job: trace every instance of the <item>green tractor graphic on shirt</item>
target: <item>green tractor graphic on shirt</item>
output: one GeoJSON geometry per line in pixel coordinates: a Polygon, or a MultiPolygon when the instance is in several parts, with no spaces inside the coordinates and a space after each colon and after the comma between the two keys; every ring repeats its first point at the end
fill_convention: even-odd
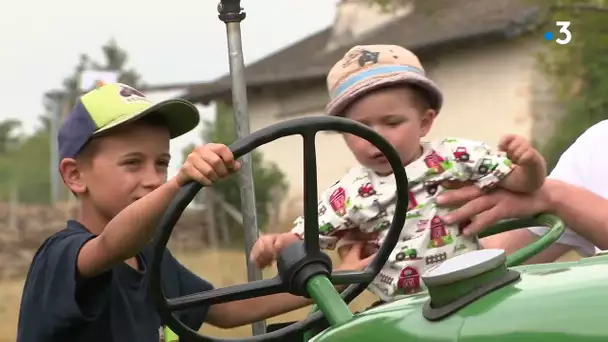
{"type": "Polygon", "coordinates": [[[334,231],[335,229],[335,228],[331,223],[327,222],[319,226],[319,231],[321,235],[328,235],[334,231]]]}
{"type": "Polygon", "coordinates": [[[480,163],[477,169],[477,173],[481,175],[485,175],[491,172],[495,169],[497,168],[498,164],[490,158],[483,158],[480,162],[480,163]]]}
{"type": "Polygon", "coordinates": [[[418,252],[416,249],[405,246],[401,251],[396,254],[395,259],[396,261],[411,260],[416,260],[420,259],[418,256],[418,252]]]}

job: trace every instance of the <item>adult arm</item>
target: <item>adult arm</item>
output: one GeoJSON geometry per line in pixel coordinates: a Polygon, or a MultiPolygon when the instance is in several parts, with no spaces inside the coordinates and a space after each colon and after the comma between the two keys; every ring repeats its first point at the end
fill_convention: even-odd
{"type": "MultiPolygon", "coordinates": [[[[608,161],[604,156],[602,146],[608,145],[608,121],[602,121],[589,128],[563,153],[549,178],[563,182],[553,182],[546,188],[553,212],[564,220],[568,228],[557,242],[574,247],[582,255],[587,256],[595,254],[595,248],[593,244],[601,248],[605,248],[604,242],[606,231],[601,224],[592,221],[602,220],[603,213],[608,207],[600,200],[608,195],[608,188],[605,184],[604,178],[608,167],[608,161]]],[[[533,227],[528,230],[537,235],[545,233],[547,229],[542,227],[533,227]]]]}
{"type": "MultiPolygon", "coordinates": [[[[565,253],[576,247],[581,254],[588,256],[594,253],[594,245],[602,249],[608,249],[608,200],[580,187],[556,180],[547,180],[542,190],[546,193],[547,203],[543,205],[546,209],[545,211],[560,217],[568,227],[576,227],[576,233],[570,229],[562,236],[561,243],[555,244],[529,261],[529,263],[548,262],[555,260],[565,253]]],[[[533,231],[547,231],[543,228],[535,227],[534,229],[513,231],[486,238],[481,241],[485,248],[504,248],[510,254],[518,249],[535,241],[538,237],[533,231]]]]}
{"type": "MultiPolygon", "coordinates": [[[[504,249],[508,256],[521,248],[534,242],[539,238],[537,235],[526,229],[519,229],[495,235],[481,239],[480,242],[485,249],[504,249]]],[[[560,243],[556,243],[531,258],[524,263],[528,264],[545,263],[554,261],[574,248],[572,246],[560,243]]]]}
{"type": "Polygon", "coordinates": [[[589,191],[580,187],[560,181],[554,180],[548,180],[545,190],[549,202],[548,211],[560,217],[565,223],[569,227],[576,229],[576,233],[601,249],[608,249],[608,200],[589,191]]]}

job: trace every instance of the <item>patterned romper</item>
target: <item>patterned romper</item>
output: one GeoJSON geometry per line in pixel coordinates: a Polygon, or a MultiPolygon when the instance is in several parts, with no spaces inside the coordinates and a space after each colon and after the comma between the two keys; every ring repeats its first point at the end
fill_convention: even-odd
{"type": "MultiPolygon", "coordinates": [[[[424,287],[420,275],[430,268],[453,256],[481,248],[477,238],[462,236],[458,225],[446,225],[441,218],[449,211],[435,205],[435,197],[444,191],[445,181],[471,181],[482,189],[491,189],[512,170],[512,164],[503,154],[493,150],[485,143],[461,139],[449,138],[423,144],[423,155],[405,167],[409,182],[409,205],[406,222],[401,233],[401,237],[384,268],[369,286],[369,290],[385,301],[391,301],[401,296],[420,292],[424,287]]],[[[357,229],[367,233],[378,232],[380,237],[373,243],[381,244],[388,231],[394,214],[396,199],[395,179],[393,175],[382,177],[362,166],[355,166],[343,178],[321,194],[318,210],[321,248],[331,249],[354,242],[341,240],[338,236],[346,230],[357,229]]],[[[292,231],[302,238],[304,229],[303,218],[299,217],[292,231]]]]}

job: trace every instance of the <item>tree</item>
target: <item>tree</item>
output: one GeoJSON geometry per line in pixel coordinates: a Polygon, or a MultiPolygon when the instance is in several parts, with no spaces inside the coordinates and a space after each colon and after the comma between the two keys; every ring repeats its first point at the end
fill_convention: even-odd
{"type": "Polygon", "coordinates": [[[33,134],[21,137],[13,133],[20,125],[19,120],[0,122],[0,175],[4,180],[0,185],[0,200],[7,200],[13,186],[18,188],[19,201],[34,203],[50,203],[50,151],[49,146],[51,121],[53,116],[55,96],[61,94],[66,108],[72,108],[80,94],[79,81],[82,72],[89,69],[98,70],[115,70],[119,72],[119,81],[135,86],[140,86],[140,76],[135,70],[126,68],[128,57],[127,53],[112,39],[102,47],[104,62],[93,61],[88,55],[81,55],[79,61],[71,75],[64,79],[62,89],[48,92],[43,98],[43,105],[45,113],[40,116],[40,124],[33,134]]]}
{"type": "MultiPolygon", "coordinates": [[[[269,217],[272,204],[283,198],[286,194],[288,186],[285,176],[275,163],[264,161],[262,154],[256,150],[251,153],[252,160],[258,223],[260,229],[264,230],[269,222],[269,217]]],[[[204,123],[203,136],[203,141],[208,142],[222,143],[228,145],[236,140],[236,135],[234,123],[234,118],[231,108],[227,105],[223,103],[217,103],[216,116],[214,121],[208,121],[204,123]]],[[[240,187],[238,177],[231,176],[218,182],[213,185],[213,191],[223,196],[224,200],[240,210],[241,206],[240,187]]],[[[242,227],[235,225],[231,225],[231,237],[242,236],[242,227]]],[[[191,152],[194,146],[188,146],[184,151],[184,157],[191,152]]]]}
{"type": "Polygon", "coordinates": [[[605,22],[608,18],[608,0],[592,1],[569,0],[551,1],[546,7],[546,15],[544,19],[546,25],[555,25],[556,21],[568,19],[571,23],[569,29],[574,33],[570,42],[564,45],[552,44],[547,43],[547,48],[539,58],[542,70],[552,82],[555,99],[564,109],[564,113],[555,123],[555,128],[550,138],[540,147],[550,166],[554,166],[563,152],[588,128],[598,122],[608,118],[608,58],[608,27],[605,22]]]}
{"type": "Polygon", "coordinates": [[[16,119],[8,119],[0,122],[0,155],[5,155],[10,149],[14,148],[19,141],[19,135],[15,131],[21,127],[21,122],[16,119]]]}

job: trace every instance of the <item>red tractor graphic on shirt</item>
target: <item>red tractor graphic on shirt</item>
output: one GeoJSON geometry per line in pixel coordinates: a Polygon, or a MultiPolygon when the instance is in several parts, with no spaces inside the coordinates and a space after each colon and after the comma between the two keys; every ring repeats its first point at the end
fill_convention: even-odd
{"type": "Polygon", "coordinates": [[[358,193],[360,197],[366,198],[376,194],[376,192],[374,188],[371,183],[372,182],[368,182],[360,187],[359,186],[358,193]]]}
{"type": "Polygon", "coordinates": [[[403,269],[400,274],[397,284],[397,289],[396,294],[414,294],[421,291],[421,285],[420,274],[414,267],[408,266],[403,269]]]}
{"type": "Polygon", "coordinates": [[[457,147],[453,154],[455,159],[461,162],[469,162],[470,160],[470,155],[465,147],[460,146],[458,147],[457,147]]]}
{"type": "Polygon", "coordinates": [[[436,248],[444,246],[453,242],[453,238],[449,232],[447,227],[443,220],[436,214],[431,220],[430,225],[431,234],[429,243],[428,248],[436,248]]]}

